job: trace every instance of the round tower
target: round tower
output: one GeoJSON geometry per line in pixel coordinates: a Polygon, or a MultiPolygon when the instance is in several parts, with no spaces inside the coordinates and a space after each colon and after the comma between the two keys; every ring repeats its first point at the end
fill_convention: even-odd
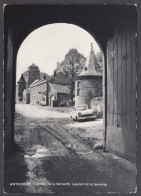
{"type": "Polygon", "coordinates": [[[17,94],[18,100],[18,101],[22,101],[23,99],[23,92],[25,88],[25,81],[23,75],[24,74],[22,74],[18,82],[17,83],[17,92],[18,96],[17,94]]]}
{"type": "Polygon", "coordinates": [[[27,75],[27,87],[36,80],[39,79],[40,79],[40,71],[38,67],[39,66],[37,66],[33,63],[30,67],[29,65],[27,72],[28,72],[27,75]]]}
{"type": "Polygon", "coordinates": [[[86,66],[82,72],[76,77],[75,82],[75,105],[87,104],[90,109],[91,102],[91,98],[92,99],[95,97],[101,97],[102,95],[102,74],[96,70],[97,64],[97,62],[95,54],[93,49],[93,45],[91,43],[91,49],[90,54],[88,60],[87,58],[86,66]]]}

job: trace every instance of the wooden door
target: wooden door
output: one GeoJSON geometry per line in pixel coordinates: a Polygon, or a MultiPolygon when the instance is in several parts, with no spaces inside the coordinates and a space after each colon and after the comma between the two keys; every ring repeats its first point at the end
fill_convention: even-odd
{"type": "Polygon", "coordinates": [[[108,42],[107,47],[107,130],[106,149],[114,152],[124,157],[135,158],[136,154],[136,47],[135,49],[136,38],[135,31],[131,28],[127,28],[123,27],[115,32],[114,35],[108,42]]]}

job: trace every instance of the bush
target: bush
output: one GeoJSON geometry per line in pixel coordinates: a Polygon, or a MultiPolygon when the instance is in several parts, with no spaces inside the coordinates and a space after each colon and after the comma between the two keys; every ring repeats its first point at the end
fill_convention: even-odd
{"type": "Polygon", "coordinates": [[[103,98],[101,97],[96,97],[92,99],[91,102],[91,107],[94,111],[94,113],[97,117],[98,118],[102,118],[103,116],[103,98]]]}
{"type": "Polygon", "coordinates": [[[98,111],[95,107],[94,109],[94,116],[95,114],[97,118],[103,118],[103,111],[101,110],[102,111],[98,111]]]}

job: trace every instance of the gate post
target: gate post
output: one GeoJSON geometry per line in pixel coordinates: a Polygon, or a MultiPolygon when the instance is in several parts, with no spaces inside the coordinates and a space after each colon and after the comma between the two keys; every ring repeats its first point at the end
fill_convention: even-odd
{"type": "Polygon", "coordinates": [[[105,153],[106,149],[106,143],[107,127],[107,49],[106,45],[107,45],[105,42],[105,46],[103,51],[104,55],[104,60],[103,75],[103,122],[104,126],[103,137],[103,150],[105,153]]]}

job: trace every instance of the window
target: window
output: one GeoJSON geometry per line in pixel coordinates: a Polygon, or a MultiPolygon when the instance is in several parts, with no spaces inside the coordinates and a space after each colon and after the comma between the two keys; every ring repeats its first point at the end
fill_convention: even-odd
{"type": "Polygon", "coordinates": [[[77,96],[79,96],[80,90],[81,89],[77,89],[77,96]]]}
{"type": "Polygon", "coordinates": [[[79,96],[80,92],[80,81],[78,81],[77,84],[77,96],[79,96]]]}
{"type": "Polygon", "coordinates": [[[42,97],[42,101],[45,101],[45,97],[42,97]]]}
{"type": "Polygon", "coordinates": [[[80,86],[80,82],[78,80],[77,84],[77,88],[81,87],[80,86]]]}

